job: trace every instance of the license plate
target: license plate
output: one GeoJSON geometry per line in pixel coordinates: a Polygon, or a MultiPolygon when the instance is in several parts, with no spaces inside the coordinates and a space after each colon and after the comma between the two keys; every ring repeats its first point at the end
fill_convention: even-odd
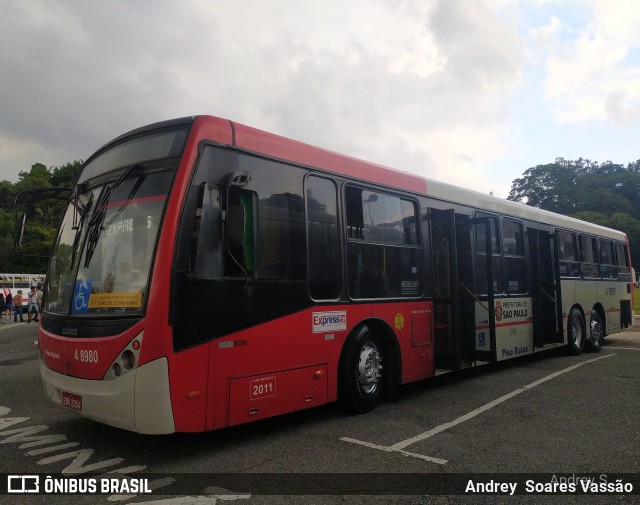
{"type": "Polygon", "coordinates": [[[62,398],[62,403],[64,406],[75,410],[82,411],[82,398],[81,396],[66,392],[63,391],[61,396],[62,398]]]}

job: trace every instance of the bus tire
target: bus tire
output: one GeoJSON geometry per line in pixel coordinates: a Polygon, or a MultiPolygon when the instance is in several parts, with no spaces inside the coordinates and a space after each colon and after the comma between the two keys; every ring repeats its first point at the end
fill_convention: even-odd
{"type": "Polygon", "coordinates": [[[381,339],[376,335],[372,331],[366,324],[357,330],[354,338],[347,345],[342,356],[339,376],[339,399],[344,409],[352,413],[359,414],[368,412],[376,408],[382,396],[383,388],[383,347],[381,339]]]}
{"type": "Polygon", "coordinates": [[[604,337],[604,327],[600,315],[597,311],[593,311],[591,315],[590,328],[590,340],[586,344],[588,350],[592,352],[600,352],[602,348],[604,337]]]}
{"type": "Polygon", "coordinates": [[[584,319],[580,311],[576,308],[571,310],[569,315],[567,329],[569,355],[580,355],[583,351],[585,344],[585,324],[584,319]]]}

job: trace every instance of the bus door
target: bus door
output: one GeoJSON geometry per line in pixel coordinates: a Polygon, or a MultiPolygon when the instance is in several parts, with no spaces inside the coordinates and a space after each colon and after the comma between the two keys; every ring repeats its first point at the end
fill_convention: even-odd
{"type": "Polygon", "coordinates": [[[563,342],[562,313],[559,271],[558,243],[556,235],[550,231],[529,228],[527,232],[531,262],[531,275],[534,348],[542,347],[546,344],[563,342]]]}
{"type": "Polygon", "coordinates": [[[455,213],[453,209],[442,210],[436,209],[430,209],[430,226],[432,253],[431,257],[433,277],[432,292],[433,292],[435,368],[447,370],[460,369],[461,353],[459,325],[459,301],[456,236],[455,213]]]}
{"type": "MultiPolygon", "coordinates": [[[[483,217],[468,219],[466,229],[471,231],[469,235],[473,252],[470,256],[473,266],[473,275],[469,282],[461,282],[460,286],[466,297],[466,314],[462,315],[463,319],[468,321],[470,327],[465,332],[465,350],[463,358],[469,361],[478,361],[493,362],[497,361],[496,338],[496,323],[494,298],[495,286],[493,269],[494,245],[497,241],[497,233],[492,224],[497,227],[496,217],[483,217]]],[[[461,270],[467,265],[460,265],[461,270]]]]}

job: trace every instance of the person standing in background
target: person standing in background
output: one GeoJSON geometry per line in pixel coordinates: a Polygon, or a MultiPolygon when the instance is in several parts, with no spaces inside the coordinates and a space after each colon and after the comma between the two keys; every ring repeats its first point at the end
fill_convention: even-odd
{"type": "Polygon", "coordinates": [[[20,321],[25,323],[23,316],[22,308],[23,303],[22,290],[18,290],[16,295],[13,299],[14,311],[14,322],[17,322],[18,314],[20,317],[20,321]]]}
{"type": "Polygon", "coordinates": [[[37,289],[37,299],[38,311],[41,315],[42,314],[43,304],[43,293],[42,286],[38,284],[37,289]]]}
{"type": "Polygon", "coordinates": [[[39,322],[39,305],[38,294],[36,290],[36,285],[32,286],[28,296],[27,315],[28,319],[27,322],[31,323],[33,318],[34,322],[39,322]]]}
{"type": "Polygon", "coordinates": [[[6,296],[5,304],[6,310],[6,314],[9,320],[10,320],[12,315],[13,309],[13,298],[11,292],[9,292],[6,296]]]}

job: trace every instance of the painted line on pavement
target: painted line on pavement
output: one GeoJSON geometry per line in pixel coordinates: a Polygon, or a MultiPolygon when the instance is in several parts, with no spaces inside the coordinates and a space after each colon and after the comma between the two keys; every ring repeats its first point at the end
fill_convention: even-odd
{"type": "Polygon", "coordinates": [[[548,375],[540,379],[504,395],[492,401],[449,422],[440,425],[427,431],[405,440],[396,443],[390,446],[384,446],[363,441],[347,437],[343,437],[339,440],[346,442],[388,452],[397,452],[407,456],[416,458],[442,465],[447,464],[447,460],[405,451],[403,450],[409,446],[432,437],[462,423],[467,421],[487,411],[524,392],[532,389],[546,382],[578,368],[584,365],[614,356],[616,353],[612,353],[578,363],[554,373],[548,375]]]}

